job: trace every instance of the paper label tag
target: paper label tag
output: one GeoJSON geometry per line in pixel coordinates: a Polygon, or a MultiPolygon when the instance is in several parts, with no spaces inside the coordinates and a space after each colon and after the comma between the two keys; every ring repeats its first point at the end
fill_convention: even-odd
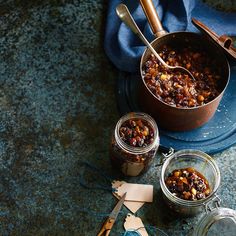
{"type": "Polygon", "coordinates": [[[136,184],[128,183],[123,183],[122,185],[118,187],[117,192],[117,194],[121,197],[126,191],[126,196],[125,200],[128,201],[147,202],[152,202],[153,200],[153,185],[136,184]]]}
{"type": "Polygon", "coordinates": [[[124,227],[126,231],[134,231],[138,232],[141,236],[148,236],[148,234],[143,224],[141,219],[140,218],[135,216],[131,214],[128,214],[126,218],[124,223],[124,227]]]}
{"type": "MultiPolygon", "coordinates": [[[[132,213],[136,213],[144,204],[144,202],[139,202],[125,201],[124,204],[132,213]]],[[[122,185],[123,184],[127,182],[123,181],[113,181],[112,183],[112,187],[116,189],[122,185]]],[[[120,196],[115,192],[113,192],[113,195],[118,199],[120,199],[120,196]]]]}

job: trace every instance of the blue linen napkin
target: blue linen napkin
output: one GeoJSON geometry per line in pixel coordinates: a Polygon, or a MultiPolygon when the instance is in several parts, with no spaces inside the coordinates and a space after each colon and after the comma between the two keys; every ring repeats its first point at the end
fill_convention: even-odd
{"type": "MultiPolygon", "coordinates": [[[[140,59],[145,48],[143,44],[139,39],[118,17],[115,10],[117,5],[121,3],[126,4],[139,27],[150,42],[155,38],[148,23],[146,17],[138,0],[110,0],[108,11],[104,45],[106,54],[118,69],[129,72],[138,72],[140,59]]],[[[227,13],[218,11],[201,2],[200,0],[176,0],[172,1],[160,0],[152,0],[156,8],[162,23],[164,29],[169,32],[182,31],[187,31],[198,32],[197,28],[191,23],[191,18],[194,17],[202,22],[218,34],[236,35],[236,13],[227,13]]]]}

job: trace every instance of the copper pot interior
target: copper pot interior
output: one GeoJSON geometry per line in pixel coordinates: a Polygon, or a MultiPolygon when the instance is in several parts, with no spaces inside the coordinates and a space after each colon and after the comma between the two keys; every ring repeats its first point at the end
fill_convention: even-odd
{"type": "MultiPolygon", "coordinates": [[[[215,44],[202,35],[190,32],[176,32],[174,33],[170,33],[156,39],[151,43],[154,48],[158,51],[164,45],[168,45],[174,48],[185,48],[189,45],[195,47],[201,51],[205,51],[212,57],[217,58],[216,67],[221,67],[221,77],[220,84],[221,92],[217,98],[205,105],[197,107],[191,108],[177,108],[169,105],[161,101],[150,91],[142,76],[141,94],[142,92],[140,104],[143,110],[151,114],[156,120],[159,124],[160,127],[171,130],[188,130],[199,127],[208,121],[214,114],[220,101],[224,91],[228,83],[230,72],[229,64],[227,59],[222,50],[215,44]]],[[[142,69],[144,64],[148,59],[151,53],[150,49],[146,49],[143,54],[140,65],[140,71],[142,75],[142,69]]]]}

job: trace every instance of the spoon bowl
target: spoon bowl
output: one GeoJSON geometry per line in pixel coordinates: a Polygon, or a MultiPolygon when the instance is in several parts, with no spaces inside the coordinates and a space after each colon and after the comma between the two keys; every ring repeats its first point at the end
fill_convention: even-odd
{"type": "Polygon", "coordinates": [[[116,12],[119,18],[136,34],[141,40],[151,51],[154,55],[161,63],[163,65],[167,68],[174,71],[178,71],[183,73],[187,73],[194,81],[195,79],[193,75],[190,71],[185,68],[181,66],[171,66],[166,63],[156,51],[153,47],[148,41],[142,33],[139,28],[135,22],[128,9],[125,4],[119,4],[116,8],[116,12]]]}

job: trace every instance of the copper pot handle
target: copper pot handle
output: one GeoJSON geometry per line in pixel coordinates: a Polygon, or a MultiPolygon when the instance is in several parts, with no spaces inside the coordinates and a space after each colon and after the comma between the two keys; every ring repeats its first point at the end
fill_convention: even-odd
{"type": "Polygon", "coordinates": [[[154,35],[157,37],[159,37],[165,34],[166,34],[166,32],[163,28],[160,20],[156,10],[155,8],[152,0],[140,0],[141,5],[146,16],[150,25],[154,35]]]}

